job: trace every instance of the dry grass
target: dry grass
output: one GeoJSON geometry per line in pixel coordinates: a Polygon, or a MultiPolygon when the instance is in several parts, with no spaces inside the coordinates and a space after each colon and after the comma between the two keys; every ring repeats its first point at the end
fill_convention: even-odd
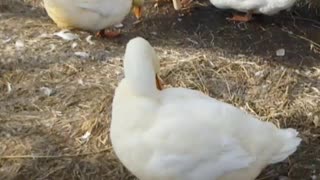
{"type": "MultiPolygon", "coordinates": [[[[318,156],[320,152],[319,127],[320,109],[320,82],[319,43],[317,38],[313,38],[285,23],[282,28],[266,25],[260,32],[264,35],[256,35],[255,27],[249,25],[249,30],[245,32],[245,37],[249,32],[252,39],[246,50],[240,49],[241,54],[229,49],[232,43],[243,43],[244,32],[229,24],[221,24],[210,32],[202,29],[202,25],[193,27],[191,21],[190,30],[184,31],[185,23],[170,30],[167,25],[168,21],[177,23],[175,15],[169,20],[153,14],[170,11],[166,9],[155,13],[152,9],[147,15],[154,18],[139,25],[127,27],[125,37],[115,41],[95,40],[95,45],[89,45],[84,39],[90,34],[83,32],[77,32],[81,40],[67,42],[57,38],[38,38],[41,33],[52,33],[58,30],[41,9],[24,9],[26,5],[17,1],[13,4],[5,4],[7,11],[0,16],[0,23],[7,25],[0,27],[0,141],[0,179],[95,179],[122,180],[135,179],[119,162],[112,151],[108,135],[109,131],[111,104],[114,90],[122,76],[122,58],[125,43],[132,37],[144,34],[156,48],[162,61],[161,76],[169,86],[180,86],[200,90],[211,96],[244,109],[266,121],[272,121],[280,127],[291,127],[298,128],[304,141],[299,151],[288,161],[266,170],[260,179],[274,179],[281,175],[296,179],[315,176],[320,178],[320,161],[318,156]],[[280,47],[268,45],[268,40],[277,41],[277,32],[284,38],[282,46],[288,50],[285,57],[274,57],[274,51],[280,47]],[[90,58],[83,59],[74,55],[75,51],[85,51],[90,53],[90,58]],[[26,47],[17,50],[14,43],[18,40],[23,41],[26,47]],[[297,61],[301,58],[304,60],[296,65],[288,65],[288,61],[297,61]],[[268,54],[258,53],[253,47],[262,48],[268,54]],[[13,39],[5,44],[1,41],[9,38],[13,39]],[[90,133],[89,138],[82,138],[86,133],[90,133]],[[70,48],[74,42],[78,43],[75,48],[70,48]],[[260,42],[265,42],[265,46],[259,46],[260,42]],[[288,36],[286,31],[294,32],[288,36]],[[160,32],[168,28],[168,32],[160,32]]],[[[216,14],[217,24],[221,15],[216,14]]]]}

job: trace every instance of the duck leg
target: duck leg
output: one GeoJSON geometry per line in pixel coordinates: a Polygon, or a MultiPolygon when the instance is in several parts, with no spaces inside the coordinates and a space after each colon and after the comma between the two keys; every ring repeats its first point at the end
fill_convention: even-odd
{"type": "Polygon", "coordinates": [[[96,35],[97,37],[104,38],[109,38],[111,39],[119,37],[121,34],[120,32],[114,31],[110,31],[103,30],[99,31],[96,35]]]}
{"type": "Polygon", "coordinates": [[[156,75],[155,79],[156,77],[156,86],[158,90],[160,90],[164,89],[163,84],[164,84],[161,78],[157,75],[156,75]]]}
{"type": "Polygon", "coordinates": [[[142,15],[142,10],[143,12],[142,7],[133,7],[133,11],[136,18],[136,19],[140,20],[138,19],[141,19],[142,15]]]}
{"type": "Polygon", "coordinates": [[[245,15],[233,15],[233,17],[229,18],[226,19],[230,21],[243,22],[250,22],[248,21],[252,20],[252,13],[253,13],[252,11],[248,11],[245,15]]]}

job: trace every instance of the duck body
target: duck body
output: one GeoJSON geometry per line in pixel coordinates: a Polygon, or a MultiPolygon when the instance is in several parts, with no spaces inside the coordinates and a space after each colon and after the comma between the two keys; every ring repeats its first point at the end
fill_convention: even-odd
{"type": "Polygon", "coordinates": [[[113,25],[122,21],[130,11],[132,4],[132,0],[44,0],[44,6],[49,16],[60,28],[67,29],[80,29],[90,31],[98,31],[113,25]]]}
{"type": "Polygon", "coordinates": [[[234,9],[241,12],[252,12],[258,14],[273,15],[283,10],[289,9],[290,8],[295,4],[296,0],[210,0],[211,3],[218,8],[223,9],[234,9]]]}
{"type": "MultiPolygon", "coordinates": [[[[141,180],[252,180],[257,177],[262,169],[270,164],[279,162],[285,159],[296,150],[301,140],[297,136],[297,131],[293,129],[279,129],[271,123],[261,121],[241,110],[233,106],[210,97],[198,91],[182,88],[170,88],[159,91],[151,83],[153,79],[140,79],[155,75],[150,71],[137,70],[137,66],[133,67],[133,62],[138,63],[144,58],[144,54],[129,63],[125,61],[125,77],[120,83],[116,90],[112,106],[112,119],[110,133],[113,147],[121,162],[135,175],[141,180]],[[132,70],[126,74],[126,65],[131,66],[132,70]],[[149,83],[146,87],[138,86],[149,83]]],[[[138,48],[140,39],[134,39],[136,43],[126,46],[135,49],[134,53],[148,52],[148,47],[143,51],[136,50],[133,46],[138,48]]]]}

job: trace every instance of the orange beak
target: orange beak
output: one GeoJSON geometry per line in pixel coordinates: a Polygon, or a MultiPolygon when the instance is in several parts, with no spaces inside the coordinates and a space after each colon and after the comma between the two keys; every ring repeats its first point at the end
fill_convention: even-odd
{"type": "Polygon", "coordinates": [[[142,7],[136,6],[134,8],[133,6],[133,11],[135,15],[136,18],[139,19],[141,18],[142,14],[142,7]]]}
{"type": "Polygon", "coordinates": [[[163,82],[161,78],[156,74],[156,78],[155,76],[156,80],[156,86],[158,90],[160,90],[164,89],[163,86],[164,83],[163,82]]]}

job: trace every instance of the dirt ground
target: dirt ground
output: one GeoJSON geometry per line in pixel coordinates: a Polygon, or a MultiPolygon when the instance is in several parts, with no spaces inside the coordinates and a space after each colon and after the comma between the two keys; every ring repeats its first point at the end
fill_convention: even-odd
{"type": "Polygon", "coordinates": [[[93,44],[88,43],[86,39],[91,33],[76,31],[72,31],[80,36],[78,40],[66,41],[51,34],[60,31],[48,17],[42,8],[31,4],[14,0],[0,2],[0,179],[97,179],[120,180],[136,179],[120,163],[115,156],[108,137],[111,105],[114,90],[119,80],[123,77],[121,60],[124,52],[124,48],[129,39],[138,36],[143,36],[154,45],[162,61],[162,77],[168,86],[180,86],[200,90],[218,99],[242,108],[266,121],[271,121],[281,127],[293,127],[300,131],[303,142],[298,151],[286,161],[269,167],[260,175],[259,180],[285,179],[300,180],[320,180],[320,17],[313,16],[308,13],[282,13],[274,17],[255,16],[255,21],[245,24],[234,23],[224,20],[234,12],[219,10],[208,4],[198,4],[189,12],[177,13],[169,4],[154,8],[149,2],[146,7],[143,21],[135,25],[131,15],[123,22],[122,37],[112,40],[92,38],[93,44]],[[75,52],[87,52],[89,57],[77,56],[75,52]],[[280,49],[284,49],[285,53],[282,57],[275,54],[280,49]]]}

